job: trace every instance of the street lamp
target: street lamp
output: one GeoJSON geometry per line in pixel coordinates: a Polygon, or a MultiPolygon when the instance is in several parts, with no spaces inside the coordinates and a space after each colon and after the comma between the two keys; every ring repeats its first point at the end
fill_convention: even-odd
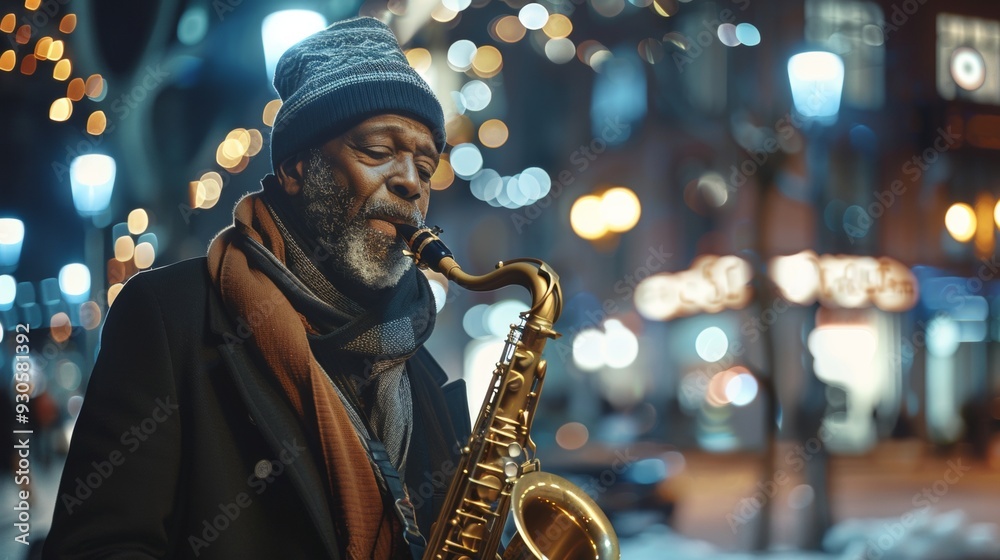
{"type": "Polygon", "coordinates": [[[21,220],[13,218],[4,218],[0,220],[0,273],[5,272],[12,272],[17,267],[23,243],[24,235],[24,225],[21,220]]]}
{"type": "Polygon", "coordinates": [[[100,154],[88,154],[74,158],[70,166],[70,177],[74,205],[78,213],[84,217],[94,217],[107,210],[110,204],[116,173],[116,162],[111,156],[100,154]]]}
{"type": "Polygon", "coordinates": [[[834,53],[822,51],[810,51],[793,55],[788,62],[788,71],[794,105],[797,112],[805,117],[815,119],[827,124],[832,124],[836,119],[840,104],[845,73],[843,60],[834,53]]]}
{"type": "Polygon", "coordinates": [[[327,24],[325,17],[317,12],[309,10],[281,10],[264,17],[262,24],[262,36],[268,82],[273,82],[274,73],[280,56],[290,47],[304,38],[325,28],[327,24]]]}

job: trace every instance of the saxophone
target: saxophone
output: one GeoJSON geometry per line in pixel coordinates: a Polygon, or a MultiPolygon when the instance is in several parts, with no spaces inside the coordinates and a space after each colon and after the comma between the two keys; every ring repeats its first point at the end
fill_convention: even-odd
{"type": "Polygon", "coordinates": [[[510,285],[519,284],[531,293],[532,305],[511,328],[478,417],[452,479],[443,505],[429,535],[423,560],[461,560],[501,558],[497,552],[508,513],[512,510],[517,532],[502,555],[503,560],[522,559],[568,560],[573,559],[619,560],[620,555],[617,537],[607,517],[589,496],[564,478],[541,472],[530,431],[546,371],[546,361],[540,357],[548,339],[560,336],[552,327],[561,313],[562,297],[557,274],[545,263],[535,259],[518,259],[498,263],[495,270],[477,277],[463,272],[439,237],[440,230],[396,224],[397,231],[411,249],[407,253],[421,268],[431,267],[462,287],[475,291],[490,291],[510,285]]]}

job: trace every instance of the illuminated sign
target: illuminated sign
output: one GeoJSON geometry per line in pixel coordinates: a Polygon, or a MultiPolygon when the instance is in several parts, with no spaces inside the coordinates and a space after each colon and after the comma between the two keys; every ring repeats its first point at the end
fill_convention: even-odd
{"type": "Polygon", "coordinates": [[[661,273],[646,278],[636,286],[635,302],[638,312],[646,318],[654,320],[667,320],[699,313],[714,313],[727,309],[739,309],[745,306],[753,294],[749,284],[752,274],[751,266],[747,261],[735,256],[723,256],[705,255],[696,259],[689,270],[673,273],[661,273]]]}
{"type": "Polygon", "coordinates": [[[885,311],[897,312],[910,309],[916,304],[919,295],[916,279],[908,267],[893,259],[885,257],[877,258],[865,256],[837,255],[818,256],[812,251],[804,251],[798,254],[773,258],[769,267],[771,279],[776,285],[782,297],[791,302],[804,305],[818,300],[824,307],[859,308],[874,306],[885,311]]]}

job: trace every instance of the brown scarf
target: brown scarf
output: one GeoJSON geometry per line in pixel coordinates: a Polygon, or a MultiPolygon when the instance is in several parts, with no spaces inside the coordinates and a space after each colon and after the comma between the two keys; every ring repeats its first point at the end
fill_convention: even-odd
{"type": "Polygon", "coordinates": [[[306,334],[316,332],[303,315],[295,310],[268,276],[253,267],[234,236],[242,234],[260,243],[282,262],[286,262],[285,243],[259,192],[241,198],[234,211],[234,223],[219,234],[211,243],[208,253],[208,263],[210,275],[226,306],[236,316],[250,318],[260,315],[261,302],[275,303],[265,320],[249,323],[253,329],[251,339],[276,377],[299,417],[318,432],[334,518],[343,521],[339,536],[350,559],[389,558],[400,533],[395,517],[391,512],[384,512],[380,492],[366,452],[336,391],[310,350],[306,334]]]}

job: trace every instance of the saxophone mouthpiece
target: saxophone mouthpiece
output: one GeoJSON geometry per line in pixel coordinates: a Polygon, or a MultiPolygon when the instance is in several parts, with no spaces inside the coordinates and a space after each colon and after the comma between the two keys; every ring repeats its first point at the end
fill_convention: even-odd
{"type": "Polygon", "coordinates": [[[400,223],[395,225],[399,237],[407,244],[409,251],[403,251],[406,255],[411,257],[419,267],[425,268],[429,267],[437,271],[438,264],[445,258],[450,258],[454,256],[446,245],[438,238],[438,234],[442,233],[441,229],[437,227],[430,228],[423,226],[419,228],[409,224],[400,223]]]}

